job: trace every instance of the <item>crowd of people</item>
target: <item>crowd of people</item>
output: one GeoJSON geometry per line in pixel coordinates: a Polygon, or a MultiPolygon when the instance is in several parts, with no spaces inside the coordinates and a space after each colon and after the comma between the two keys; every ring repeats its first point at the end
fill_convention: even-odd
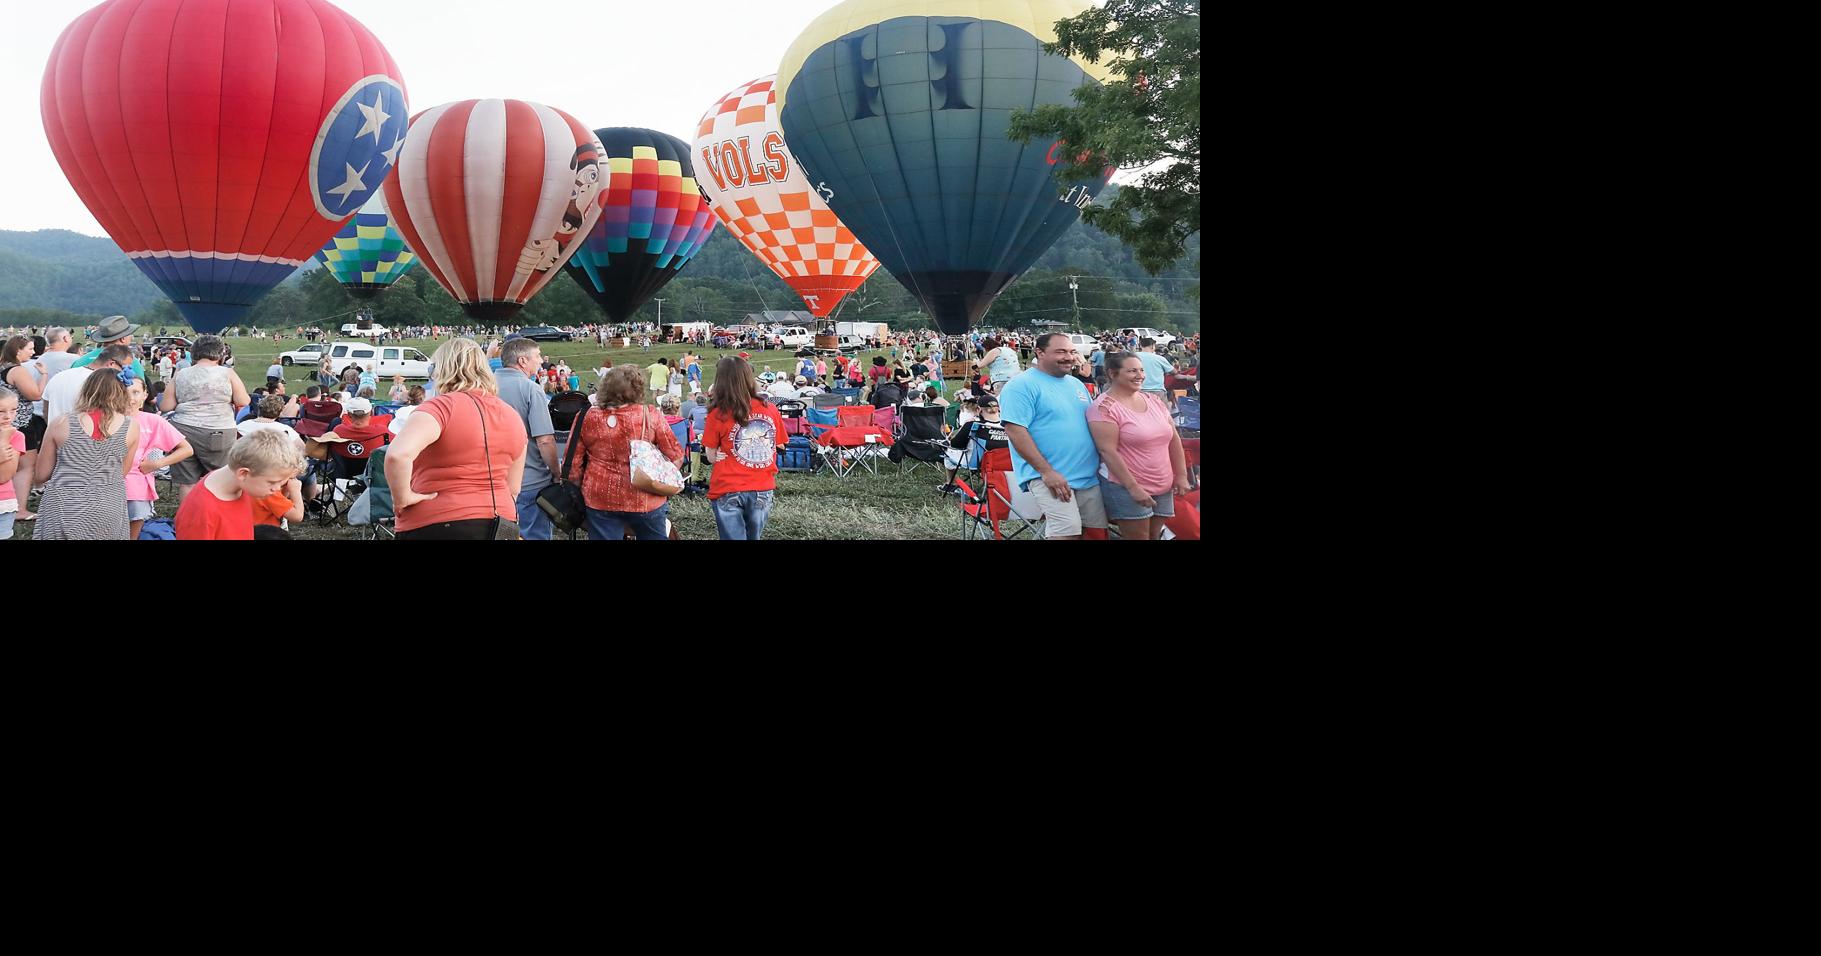
{"type": "Polygon", "coordinates": [[[574,483],[585,503],[590,539],[671,537],[667,496],[634,486],[634,455],[656,455],[681,475],[684,491],[708,496],[723,539],[760,539],[773,506],[778,452],[788,441],[777,404],[839,390],[874,406],[942,406],[950,444],[1010,448],[1016,480],[1044,510],[1048,538],[1099,537],[1111,522],[1125,539],[1156,538],[1189,480],[1172,416],[1173,388],[1199,389],[1199,335],[1181,343],[1174,362],[1151,341],[1107,332],[1087,360],[1068,335],[977,334],[947,340],[925,331],[900,334],[880,343],[886,354],[867,359],[803,349],[780,371],[744,351],[718,359],[713,388],[703,389],[703,356],[693,349],[643,365],[604,361],[585,390],[580,371],[518,334],[483,344],[458,336],[436,350],[427,387],[325,364],[300,394],[290,394],[282,365],[268,367],[265,387],[249,390],[232,367],[232,351],[217,335],[152,350],[136,343],[140,328],[116,315],[92,330],[82,354],[67,328],[5,338],[0,360],[0,541],[11,537],[18,522],[35,522],[34,539],[137,538],[154,513],[158,475],[169,476],[177,506],[176,538],[280,537],[363,465],[335,455],[330,469],[305,461],[311,444],[385,448],[383,475],[392,492],[395,530],[402,539],[514,537],[547,541],[555,531],[537,498],[553,484],[574,483]],[[966,360],[971,377],[951,395],[943,365],[966,360]],[[562,421],[551,413],[568,397],[580,404],[562,421]]]}

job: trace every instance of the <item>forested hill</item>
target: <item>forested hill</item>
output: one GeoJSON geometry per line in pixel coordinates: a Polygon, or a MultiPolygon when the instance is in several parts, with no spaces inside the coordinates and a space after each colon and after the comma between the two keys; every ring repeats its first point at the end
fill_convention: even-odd
{"type": "MultiPolygon", "coordinates": [[[[1089,327],[1147,326],[1179,331],[1199,329],[1199,280],[1179,278],[1199,275],[1199,236],[1191,237],[1186,257],[1157,278],[1147,275],[1124,244],[1092,227],[1077,223],[995,305],[986,322],[1011,327],[1042,319],[1069,321],[1077,316],[1089,327]],[[1068,275],[1081,275],[1078,292],[1068,290],[1068,275]]],[[[111,240],[60,230],[0,233],[0,325],[80,324],[77,319],[123,314],[162,325],[181,325],[174,309],[111,240]]],[[[706,245],[665,290],[664,320],[733,322],[752,310],[802,308],[800,301],[725,229],[717,228],[706,245]]],[[[263,300],[248,321],[266,327],[313,324],[353,310],[358,306],[312,263],[263,300]]],[[[458,321],[455,305],[420,267],[374,305],[377,319],[389,325],[458,321]]],[[[927,324],[907,293],[882,270],[849,303],[866,315],[903,328],[927,324]]],[[[600,312],[565,278],[546,289],[525,311],[526,321],[574,326],[600,321],[600,312]]],[[[657,307],[653,302],[640,311],[639,319],[655,320],[657,307]]]]}

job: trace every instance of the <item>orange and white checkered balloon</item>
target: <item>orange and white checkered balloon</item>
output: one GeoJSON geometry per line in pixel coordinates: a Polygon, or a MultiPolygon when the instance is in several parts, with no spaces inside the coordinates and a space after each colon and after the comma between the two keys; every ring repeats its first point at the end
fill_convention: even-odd
{"type": "Polygon", "coordinates": [[[772,76],[744,84],[722,98],[702,116],[694,143],[697,180],[721,222],[766,265],[798,293],[814,316],[827,316],[845,295],[859,287],[879,266],[879,262],[839,220],[809,182],[785,146],[779,124],[772,76]]]}

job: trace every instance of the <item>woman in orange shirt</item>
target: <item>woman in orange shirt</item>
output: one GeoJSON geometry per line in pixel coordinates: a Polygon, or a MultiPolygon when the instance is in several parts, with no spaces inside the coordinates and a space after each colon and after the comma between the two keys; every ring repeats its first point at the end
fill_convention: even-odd
{"type": "Polygon", "coordinates": [[[437,396],[417,408],[389,448],[385,463],[386,477],[393,491],[398,537],[402,540],[485,540],[498,537],[517,538],[515,502],[521,487],[529,434],[518,413],[499,399],[497,382],[479,345],[470,339],[458,338],[445,343],[432,357],[437,396]]]}

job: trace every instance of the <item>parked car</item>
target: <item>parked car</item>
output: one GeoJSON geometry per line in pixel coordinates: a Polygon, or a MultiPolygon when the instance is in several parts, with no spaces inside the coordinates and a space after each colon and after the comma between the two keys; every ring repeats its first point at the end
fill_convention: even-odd
{"type": "Polygon", "coordinates": [[[280,358],[280,364],[286,367],[295,366],[318,367],[328,347],[325,343],[305,344],[298,349],[281,353],[280,358]]]}
{"type": "Polygon", "coordinates": [[[342,325],[340,331],[345,335],[359,337],[370,337],[379,338],[385,336],[389,330],[385,327],[377,323],[373,323],[364,327],[356,322],[342,325]]]}
{"type": "Polygon", "coordinates": [[[383,381],[402,373],[406,378],[429,379],[430,359],[418,349],[406,346],[351,342],[336,342],[329,346],[329,355],[335,372],[340,373],[353,365],[372,372],[383,381]]]}
{"type": "Polygon", "coordinates": [[[159,350],[166,350],[172,348],[177,348],[187,350],[193,348],[193,341],[185,337],[179,336],[158,336],[151,339],[148,344],[153,348],[159,350]]]}
{"type": "Polygon", "coordinates": [[[1124,328],[1117,331],[1122,338],[1135,335],[1139,338],[1152,338],[1160,349],[1175,341],[1175,336],[1158,330],[1145,328],[1124,328]]]}
{"type": "Polygon", "coordinates": [[[1090,360],[1093,354],[1101,350],[1101,344],[1095,337],[1077,333],[1069,334],[1069,340],[1076,346],[1079,357],[1085,361],[1090,360]]]}
{"type": "Polygon", "coordinates": [[[550,327],[527,327],[520,331],[519,336],[537,341],[544,341],[567,342],[572,341],[574,337],[571,333],[550,327]]]}

